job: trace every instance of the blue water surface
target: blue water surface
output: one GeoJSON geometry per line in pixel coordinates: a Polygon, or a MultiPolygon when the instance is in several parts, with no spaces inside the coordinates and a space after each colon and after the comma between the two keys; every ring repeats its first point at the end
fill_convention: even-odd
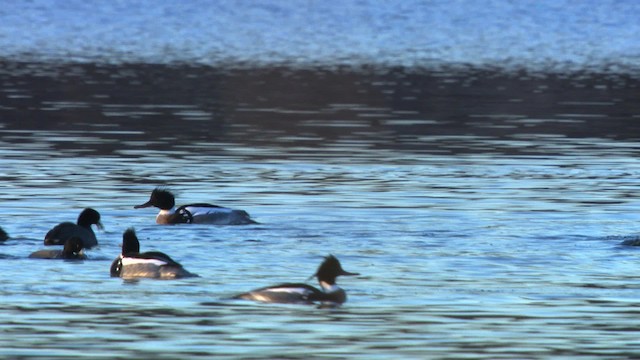
{"type": "Polygon", "coordinates": [[[291,65],[328,64],[374,64],[412,66],[433,66],[445,64],[461,64],[562,69],[591,67],[636,68],[640,54],[640,23],[636,20],[640,7],[637,1],[412,1],[187,1],[117,1],[96,3],[72,0],[64,2],[38,0],[6,2],[0,10],[0,57],[76,61],[137,62],[169,63],[174,62],[194,62],[206,64],[260,64],[285,63],[291,65]]]}
{"type": "Polygon", "coordinates": [[[638,242],[638,188],[640,184],[640,81],[637,70],[640,2],[628,1],[40,1],[7,1],[0,6],[0,225],[12,238],[0,244],[0,358],[307,359],[311,358],[406,359],[627,359],[640,357],[637,325],[640,247],[623,244],[638,242]],[[338,279],[349,300],[339,308],[230,301],[230,295],[279,282],[307,282],[325,255],[337,255],[345,269],[362,275],[338,279]],[[207,202],[248,211],[260,224],[244,226],[155,225],[155,209],[136,209],[159,184],[175,190],[178,204],[207,202]],[[130,282],[108,276],[111,262],[120,252],[123,230],[135,227],[143,250],[164,251],[200,277],[173,281],[146,279],[130,282]],[[43,235],[56,223],[75,220],[81,209],[91,206],[101,212],[105,230],[96,232],[100,246],[87,251],[88,260],[77,262],[28,259],[29,253],[43,248],[43,235]]]}

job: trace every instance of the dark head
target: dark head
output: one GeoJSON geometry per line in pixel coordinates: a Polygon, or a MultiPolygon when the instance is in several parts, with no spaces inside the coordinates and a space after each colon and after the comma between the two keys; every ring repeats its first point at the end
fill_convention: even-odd
{"type": "Polygon", "coordinates": [[[122,254],[136,253],[140,253],[140,245],[134,229],[130,228],[123,233],[122,254]]]}
{"type": "Polygon", "coordinates": [[[346,271],[342,268],[340,263],[338,259],[332,255],[327,256],[314,275],[316,276],[319,282],[325,282],[330,285],[335,285],[337,276],[349,276],[360,275],[357,273],[351,273],[346,271]]]}
{"type": "Polygon", "coordinates": [[[168,190],[164,188],[157,188],[152,191],[149,201],[143,204],[134,206],[135,209],[149,207],[154,206],[163,210],[168,210],[172,209],[175,205],[175,198],[173,194],[168,190]]]}
{"type": "Polygon", "coordinates": [[[95,210],[91,208],[85,208],[80,214],[77,220],[78,225],[83,227],[90,228],[94,223],[99,229],[103,229],[103,225],[100,221],[100,214],[95,210]]]}
{"type": "Polygon", "coordinates": [[[78,237],[71,237],[65,241],[63,250],[62,251],[62,257],[66,259],[73,259],[78,258],[83,256],[81,252],[83,248],[83,244],[82,240],[78,237]]]}
{"type": "Polygon", "coordinates": [[[8,239],[9,239],[9,237],[7,233],[1,228],[0,229],[0,241],[4,241],[8,239]]]}

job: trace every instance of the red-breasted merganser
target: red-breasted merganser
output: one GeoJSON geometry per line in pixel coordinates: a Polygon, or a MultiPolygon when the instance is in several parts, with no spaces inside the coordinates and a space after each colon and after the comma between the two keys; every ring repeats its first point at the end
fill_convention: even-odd
{"type": "Polygon", "coordinates": [[[325,259],[316,272],[312,277],[316,276],[319,282],[321,289],[302,283],[288,283],[256,289],[245,293],[234,296],[233,299],[241,299],[275,303],[301,303],[308,304],[318,302],[336,304],[341,304],[347,301],[346,292],[336,284],[336,277],[342,275],[360,275],[357,273],[351,273],[343,270],[340,263],[336,257],[329,255],[325,259]]]}
{"type": "Polygon", "coordinates": [[[226,225],[234,225],[257,224],[252,220],[247,212],[243,210],[236,210],[210,204],[201,203],[185,205],[175,208],[175,197],[169,190],[162,188],[157,188],[152,191],[149,201],[140,205],[134,206],[135,209],[154,206],[161,209],[156,218],[156,224],[179,224],[186,223],[203,224],[226,225]]]}
{"type": "Polygon", "coordinates": [[[112,277],[120,277],[124,279],[146,278],[167,279],[173,279],[199,276],[184,269],[182,265],[172,259],[167,255],[161,252],[153,251],[140,253],[140,245],[134,229],[130,228],[123,233],[122,253],[113,262],[110,269],[110,273],[112,277]]]}

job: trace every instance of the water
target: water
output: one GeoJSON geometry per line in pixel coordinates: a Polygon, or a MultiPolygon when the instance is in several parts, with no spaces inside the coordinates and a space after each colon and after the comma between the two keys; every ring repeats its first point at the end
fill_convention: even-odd
{"type": "Polygon", "coordinates": [[[72,61],[141,62],[183,62],[207,64],[263,64],[283,63],[307,66],[311,64],[366,64],[416,66],[437,66],[443,63],[501,66],[573,69],[608,67],[615,69],[637,69],[640,47],[637,37],[640,27],[636,14],[640,11],[640,4],[635,1],[596,1],[544,0],[535,2],[490,0],[481,2],[455,1],[373,1],[369,0],[325,1],[215,1],[192,0],[179,2],[165,1],[110,2],[99,6],[79,0],[69,0],[62,4],[49,0],[7,2],[0,10],[0,54],[9,57],[72,61]]]}
{"type": "Polygon", "coordinates": [[[0,224],[13,238],[1,245],[0,356],[8,358],[386,358],[636,358],[640,352],[637,327],[638,247],[620,245],[638,237],[636,192],[640,170],[638,132],[640,78],[627,68],[637,45],[621,35],[634,28],[632,4],[601,2],[559,9],[546,3],[525,11],[519,2],[489,2],[492,18],[472,17],[470,23],[455,21],[468,5],[431,3],[441,10],[428,39],[447,38],[431,47],[460,54],[429,63],[426,50],[407,52],[399,47],[416,47],[423,33],[404,30],[421,22],[428,12],[347,1],[357,29],[383,18],[390,40],[403,32],[402,42],[375,40],[377,49],[353,46],[369,32],[343,37],[329,29],[344,22],[340,7],[305,1],[330,13],[301,34],[301,10],[267,2],[211,5],[187,2],[179,17],[170,3],[124,9],[121,2],[91,12],[75,2],[47,14],[48,2],[15,3],[24,16],[3,6],[1,29],[19,29],[38,21],[34,31],[1,31],[0,92],[0,224]],[[362,275],[338,279],[350,300],[338,309],[225,300],[228,296],[268,284],[305,281],[329,252],[339,257],[345,269],[362,275]],[[246,210],[261,224],[231,227],[192,225],[166,227],[154,224],[155,210],[135,209],[160,184],[176,190],[178,204],[204,201],[246,210]],[[120,250],[122,231],[135,226],[143,249],[164,251],[201,277],[183,280],[126,282],[109,277],[109,266],[120,250]],[[74,220],[87,205],[100,210],[106,230],[97,233],[100,244],[83,262],[33,260],[27,254],[41,248],[45,232],[60,221],[74,220]],[[588,31],[542,32],[527,50],[500,45],[500,41],[530,39],[512,26],[495,31],[494,24],[509,24],[514,13],[574,25],[589,18],[588,31]],[[453,25],[486,27],[488,50],[478,63],[473,50],[455,46],[462,35],[453,25]],[[202,18],[229,25],[243,15],[252,20],[226,33],[205,29],[202,18]],[[155,33],[158,26],[177,21],[193,24],[181,33],[155,33]],[[531,56],[553,40],[563,40],[566,52],[550,49],[540,62],[531,56]],[[293,18],[276,30],[265,11],[293,18]],[[112,27],[120,25],[124,34],[148,33],[148,37],[118,36],[112,27]],[[213,34],[236,48],[202,40],[213,34]],[[499,62],[499,46],[508,48],[510,61],[499,62]],[[248,50],[249,33],[265,38],[248,50]],[[292,46],[271,46],[293,34],[292,46]],[[619,34],[614,42],[592,42],[610,34],[619,34]],[[69,43],[69,37],[79,25],[83,30],[69,43]],[[157,51],[184,44],[180,51],[157,51]]]}

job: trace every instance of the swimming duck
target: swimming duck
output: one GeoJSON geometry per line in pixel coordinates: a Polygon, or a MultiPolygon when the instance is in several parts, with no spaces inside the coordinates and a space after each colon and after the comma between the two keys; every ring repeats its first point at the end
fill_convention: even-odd
{"type": "Polygon", "coordinates": [[[9,237],[7,233],[0,227],[0,241],[4,241],[9,239],[9,237]]]}
{"type": "Polygon", "coordinates": [[[72,237],[77,237],[81,239],[83,243],[83,248],[89,248],[98,245],[97,239],[91,225],[95,224],[99,229],[103,229],[103,226],[100,221],[100,214],[95,210],[91,208],[85,208],[80,214],[77,220],[77,224],[70,222],[64,222],[57,225],[46,233],[44,241],[44,245],[61,245],[65,244],[66,240],[72,237]]]}
{"type": "Polygon", "coordinates": [[[181,265],[162,252],[153,251],[140,253],[140,246],[139,241],[133,228],[129,228],[123,234],[122,253],[113,262],[110,269],[110,273],[112,277],[120,277],[125,279],[144,278],[171,279],[199,276],[185,270],[181,265]]]}
{"type": "Polygon", "coordinates": [[[242,299],[273,303],[301,303],[308,304],[316,302],[335,304],[337,305],[346,302],[347,298],[345,291],[336,285],[336,280],[337,276],[344,275],[360,275],[357,273],[351,273],[343,270],[340,263],[336,257],[329,255],[322,263],[316,272],[312,277],[316,276],[320,284],[321,290],[307,284],[301,283],[288,283],[256,289],[245,293],[234,296],[233,299],[242,299]]]}
{"type": "Polygon", "coordinates": [[[74,236],[66,240],[64,244],[64,248],[61,250],[41,250],[34,252],[29,255],[29,258],[52,259],[86,259],[86,256],[82,253],[83,245],[82,239],[74,236]]]}
{"type": "Polygon", "coordinates": [[[256,222],[250,218],[249,214],[243,210],[235,210],[211,204],[201,203],[185,205],[175,208],[175,197],[169,190],[162,188],[157,188],[152,191],[149,201],[143,204],[134,206],[135,209],[144,208],[153,206],[161,209],[156,218],[156,224],[169,224],[192,223],[223,225],[234,225],[255,224],[256,222]]]}

